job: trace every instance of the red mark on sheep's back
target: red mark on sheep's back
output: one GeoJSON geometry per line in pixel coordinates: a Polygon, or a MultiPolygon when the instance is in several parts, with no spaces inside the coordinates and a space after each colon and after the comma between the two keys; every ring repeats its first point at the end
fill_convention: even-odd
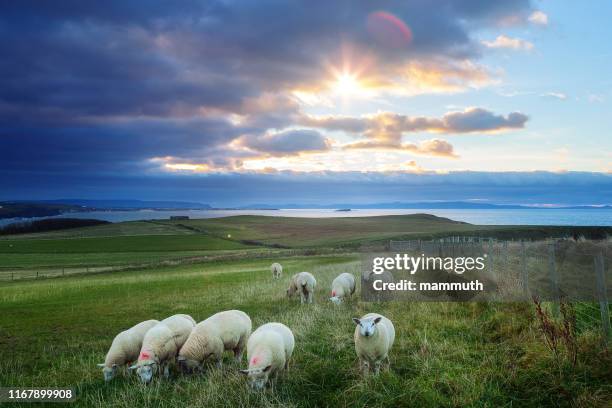
{"type": "Polygon", "coordinates": [[[253,357],[251,360],[251,364],[253,364],[253,365],[258,363],[259,362],[259,358],[257,357],[253,357]]]}
{"type": "Polygon", "coordinates": [[[147,352],[141,352],[140,357],[139,355],[139,359],[148,359],[150,358],[150,354],[147,352]]]}
{"type": "Polygon", "coordinates": [[[334,291],[332,291],[332,297],[335,297],[336,296],[336,292],[334,291]]]}

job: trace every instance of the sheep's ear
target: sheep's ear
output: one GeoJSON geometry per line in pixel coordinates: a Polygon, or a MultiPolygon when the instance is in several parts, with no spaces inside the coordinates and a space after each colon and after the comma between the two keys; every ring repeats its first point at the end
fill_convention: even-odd
{"type": "Polygon", "coordinates": [[[374,320],[374,324],[378,324],[382,319],[382,317],[378,316],[380,317],[375,318],[374,320]]]}
{"type": "Polygon", "coordinates": [[[238,370],[243,374],[247,375],[249,374],[249,370],[247,369],[240,369],[242,370],[238,370]]]}
{"type": "Polygon", "coordinates": [[[357,325],[360,325],[361,323],[360,319],[356,318],[352,318],[353,322],[357,325]]]}
{"type": "Polygon", "coordinates": [[[102,368],[106,366],[105,365],[104,363],[101,363],[97,364],[97,368],[98,367],[102,368]]]}
{"type": "Polygon", "coordinates": [[[269,365],[262,370],[264,372],[265,372],[269,371],[271,369],[271,365],[269,365]]]}

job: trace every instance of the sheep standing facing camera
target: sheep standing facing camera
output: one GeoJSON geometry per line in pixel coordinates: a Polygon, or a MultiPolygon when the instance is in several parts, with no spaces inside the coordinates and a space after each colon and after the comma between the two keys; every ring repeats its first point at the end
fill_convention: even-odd
{"type": "Polygon", "coordinates": [[[293,333],[288,327],[280,323],[268,323],[259,327],[250,337],[247,344],[247,353],[249,364],[249,368],[245,370],[239,370],[248,376],[250,387],[257,390],[263,389],[269,380],[276,381],[279,375],[282,371],[287,369],[295,344],[293,333]]]}
{"type": "Polygon", "coordinates": [[[354,334],[355,348],[360,363],[360,367],[364,375],[367,376],[371,368],[374,370],[375,375],[379,375],[381,363],[385,360],[389,363],[389,359],[388,354],[394,342],[395,334],[394,326],[390,320],[380,314],[370,313],[359,319],[353,318],[356,325],[354,334]]]}
{"type": "Polygon", "coordinates": [[[313,298],[314,292],[316,285],[316,280],[312,274],[308,272],[300,272],[292,277],[289,287],[287,290],[287,297],[291,298],[296,292],[299,292],[301,301],[302,304],[307,303],[313,303],[313,298]]]}
{"type": "Polygon", "coordinates": [[[159,323],[157,320],[148,320],[137,324],[130,328],[121,332],[114,338],[105,358],[105,362],[97,365],[102,368],[105,382],[111,381],[116,375],[119,367],[137,360],[145,335],[149,329],[159,323]]]}
{"type": "Polygon", "coordinates": [[[178,362],[182,371],[186,373],[201,371],[204,363],[210,359],[214,360],[219,368],[221,365],[222,355],[225,350],[232,350],[236,359],[240,364],[244,348],[251,333],[252,327],[251,320],[247,314],[238,310],[230,310],[217,313],[196,325],[186,342],[179,351],[178,362]]]}
{"type": "Polygon", "coordinates": [[[271,269],[272,277],[275,279],[277,279],[281,277],[282,275],[282,265],[278,263],[274,263],[271,265],[271,269]]]}
{"type": "Polygon", "coordinates": [[[342,273],[333,280],[332,284],[332,288],[330,301],[336,304],[340,304],[344,298],[352,296],[354,293],[356,288],[356,284],[355,279],[353,275],[349,273],[342,273]]]}
{"type": "Polygon", "coordinates": [[[195,325],[194,319],[190,316],[182,314],[177,314],[163,320],[149,330],[144,337],[137,363],[129,368],[136,369],[139,376],[143,383],[149,383],[157,372],[161,372],[166,378],[169,377],[169,364],[174,361],[179,351],[189,336],[195,325]]]}

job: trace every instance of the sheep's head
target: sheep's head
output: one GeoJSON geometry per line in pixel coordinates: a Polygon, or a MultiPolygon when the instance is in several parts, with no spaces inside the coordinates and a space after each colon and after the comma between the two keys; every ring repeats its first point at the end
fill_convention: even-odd
{"type": "Polygon", "coordinates": [[[376,332],[376,326],[383,318],[379,316],[377,317],[372,317],[359,319],[357,318],[353,318],[354,323],[359,327],[359,332],[361,336],[368,337],[373,336],[376,332]]]}
{"type": "Polygon", "coordinates": [[[293,286],[293,285],[289,287],[286,292],[287,297],[290,298],[295,294],[297,290],[295,286],[293,286]]]}
{"type": "Polygon", "coordinates": [[[259,390],[263,389],[268,381],[269,376],[272,365],[269,365],[263,368],[251,368],[244,370],[240,370],[243,374],[247,375],[248,379],[248,384],[251,388],[255,390],[259,390]]]}
{"type": "Polygon", "coordinates": [[[154,361],[148,361],[139,363],[129,368],[132,370],[136,368],[136,371],[139,376],[142,383],[147,384],[151,382],[154,375],[158,370],[159,368],[158,364],[154,361]]]}
{"type": "Polygon", "coordinates": [[[117,364],[113,364],[112,367],[108,367],[104,364],[102,363],[97,365],[99,366],[97,367],[102,367],[103,377],[104,375],[104,380],[107,382],[111,381],[116,375],[118,371],[118,367],[117,364]]]}
{"type": "Polygon", "coordinates": [[[183,374],[191,374],[199,372],[203,370],[201,362],[181,356],[177,357],[177,362],[180,369],[183,374]]]}
{"type": "Polygon", "coordinates": [[[342,302],[341,298],[340,298],[337,296],[332,296],[332,297],[328,299],[333,303],[337,305],[340,305],[342,302]]]}

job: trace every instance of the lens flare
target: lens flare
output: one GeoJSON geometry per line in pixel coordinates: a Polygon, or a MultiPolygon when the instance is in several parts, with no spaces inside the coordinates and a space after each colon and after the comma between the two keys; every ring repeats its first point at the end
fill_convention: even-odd
{"type": "Polygon", "coordinates": [[[396,48],[401,48],[410,44],[413,37],[412,32],[406,23],[396,16],[386,11],[379,11],[368,14],[366,25],[368,30],[375,40],[381,44],[381,45],[396,48]]]}

